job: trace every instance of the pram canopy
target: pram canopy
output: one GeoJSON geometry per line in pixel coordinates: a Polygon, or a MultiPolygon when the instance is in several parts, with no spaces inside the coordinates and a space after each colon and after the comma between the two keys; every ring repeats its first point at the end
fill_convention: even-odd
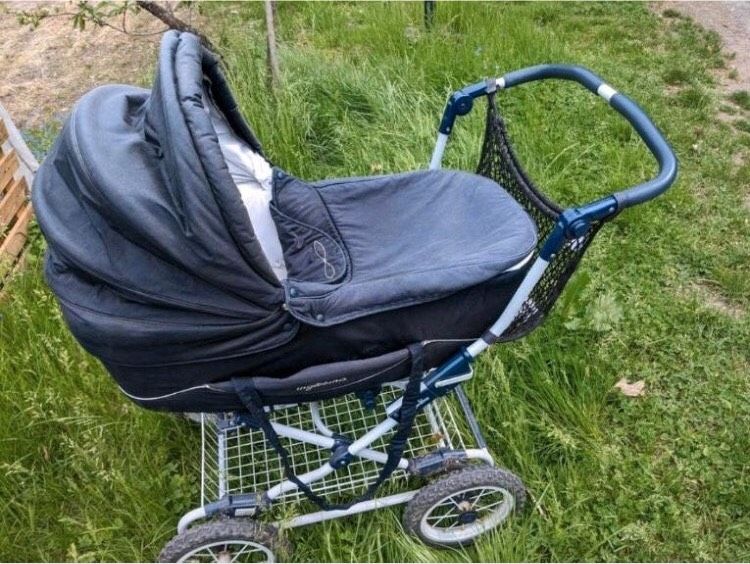
{"type": "MultiPolygon", "coordinates": [[[[250,359],[263,352],[278,350],[316,329],[329,336],[348,323],[443,300],[503,277],[516,282],[537,244],[536,227],[526,211],[493,180],[474,174],[452,171],[421,171],[395,175],[305,182],[274,166],[268,208],[283,256],[285,279],[269,258],[237,181],[211,115],[216,109],[244,149],[263,158],[260,144],[240,113],[215,59],[192,34],[168,32],[163,40],[153,89],[109,85],[95,89],[78,102],[36,178],[32,195],[39,223],[48,242],[47,278],[60,302],[67,324],[86,349],[104,361],[124,388],[147,395],[163,394],[242,373],[242,360],[226,369],[226,359],[250,359]]],[[[410,341],[457,336],[474,339],[486,321],[485,303],[457,301],[464,328],[422,322],[420,330],[393,340],[377,354],[393,353],[410,341]]],[[[324,360],[362,360],[373,354],[354,345],[339,359],[329,355],[324,360]]],[[[280,357],[271,355],[257,376],[286,376],[269,366],[280,357]]],[[[444,317],[454,324],[457,316],[446,312],[444,317]]],[[[393,326],[381,329],[392,336],[393,326]]]]}

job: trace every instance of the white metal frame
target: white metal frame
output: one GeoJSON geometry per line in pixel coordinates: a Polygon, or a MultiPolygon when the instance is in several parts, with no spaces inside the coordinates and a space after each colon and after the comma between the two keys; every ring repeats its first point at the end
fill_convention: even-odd
{"type": "MultiPolygon", "coordinates": [[[[334,436],[342,430],[336,427],[358,420],[365,411],[356,398],[347,397],[321,402],[288,406],[271,413],[271,423],[279,437],[287,442],[291,457],[304,461],[303,467],[313,467],[308,471],[298,475],[299,479],[312,487],[321,484],[320,493],[337,492],[341,490],[359,492],[379,473],[379,468],[387,459],[387,454],[380,449],[385,446],[387,435],[398,423],[388,415],[400,406],[404,382],[396,382],[384,389],[380,410],[367,418],[378,422],[362,428],[358,438],[349,445],[348,451],[367,467],[357,468],[357,461],[337,471],[326,461],[318,463],[328,457],[335,442],[334,436]],[[318,458],[306,451],[311,446],[318,458]],[[349,470],[349,475],[331,478],[349,470]],[[298,425],[286,424],[296,419],[298,425]]],[[[269,487],[258,490],[247,488],[248,480],[238,479],[238,471],[254,472],[251,482],[271,485],[276,460],[270,448],[258,454],[251,449],[263,439],[261,431],[253,431],[241,426],[220,428],[219,422],[229,416],[204,414],[202,424],[203,447],[201,452],[202,490],[203,505],[188,512],[179,521],[178,532],[183,532],[194,522],[209,516],[205,506],[227,495],[254,492],[275,503],[295,502],[301,499],[297,486],[289,480],[281,479],[269,487]],[[252,457],[253,469],[241,467],[234,443],[245,445],[245,455],[252,457]],[[266,454],[262,460],[254,458],[266,454]],[[254,432],[259,437],[249,437],[254,432]]],[[[464,439],[469,434],[459,429],[459,408],[446,397],[425,406],[415,423],[416,430],[398,467],[402,478],[414,454],[428,454],[426,443],[431,436],[437,438],[431,449],[445,448],[463,450],[466,458],[494,465],[494,460],[486,448],[474,448],[464,439]]],[[[287,517],[276,522],[278,527],[291,528],[407,503],[418,490],[406,490],[359,503],[346,510],[320,511],[287,517]]],[[[255,513],[255,509],[241,510],[234,512],[239,517],[255,513]]]]}

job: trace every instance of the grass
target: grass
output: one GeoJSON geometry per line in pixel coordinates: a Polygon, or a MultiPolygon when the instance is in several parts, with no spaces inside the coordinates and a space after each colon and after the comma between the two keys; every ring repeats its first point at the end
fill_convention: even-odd
{"type": "Polygon", "coordinates": [[[746,91],[742,90],[740,91],[736,91],[729,95],[729,99],[742,109],[746,110],[750,110],[750,94],[746,91]]]}
{"type": "MultiPolygon", "coordinates": [[[[750,320],[750,212],[748,200],[750,137],[714,117],[723,100],[711,73],[725,64],[715,38],[684,18],[660,19],[640,4],[439,4],[433,31],[422,29],[422,4],[278,4],[283,86],[273,95],[265,89],[262,5],[202,5],[212,35],[223,48],[239,102],[275,162],[307,179],[421,168],[428,159],[442,105],[450,91],[481,78],[539,62],[575,62],[591,67],[643,105],[673,143],[682,165],[680,180],[665,198],[624,213],[603,230],[547,325],[523,341],[498,347],[483,359],[469,389],[490,444],[501,463],[524,478],[533,500],[529,510],[464,552],[429,549],[404,536],[396,509],[291,531],[297,561],[644,560],[750,560],[750,402],[750,320]],[[621,377],[646,380],[645,397],[628,399],[611,388],[621,377]]],[[[65,328],[40,275],[42,244],[37,238],[27,274],[14,281],[0,306],[0,509],[0,560],[151,560],[172,534],[176,518],[197,502],[196,430],[172,416],[139,410],[123,398],[98,363],[81,351],[65,328]]],[[[520,156],[538,183],[563,202],[579,202],[649,178],[655,167],[632,131],[599,100],[569,83],[517,88],[499,97],[520,156]]],[[[447,166],[472,170],[482,132],[481,109],[459,122],[447,154],[447,166]]]]}

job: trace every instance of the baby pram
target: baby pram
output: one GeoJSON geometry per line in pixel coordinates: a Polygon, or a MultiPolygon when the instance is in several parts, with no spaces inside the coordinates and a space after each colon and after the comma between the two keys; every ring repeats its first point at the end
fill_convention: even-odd
{"type": "Polygon", "coordinates": [[[260,523],[273,503],[309,498],[321,511],[277,518],[276,525],[298,526],[406,502],[404,526],[427,543],[462,545],[503,522],[525,500],[522,482],[507,471],[496,468],[460,384],[472,377],[472,361],[493,343],[519,338],[541,324],[599,228],[623,209],[650,200],[671,186],[678,166],[669,145],[641,109],[586,68],[543,64],[457,90],[446,106],[429,170],[394,175],[306,182],[269,163],[253,133],[240,114],[215,58],[191,34],[168,32],[163,39],[156,78],[152,90],[121,86],[99,87],[80,100],[36,177],[32,199],[49,248],[45,272],[72,331],[85,348],[102,360],[125,394],[147,408],[202,413],[202,504],[179,520],[178,535],[162,552],[162,560],[272,560],[282,543],[274,527],[260,523]],[[660,164],[656,179],[580,207],[561,209],[528,179],[513,153],[496,103],[497,92],[531,81],[552,78],[574,80],[603,98],[634,126],[660,164]],[[488,99],[486,129],[477,174],[439,170],[443,152],[457,117],[469,113],[479,97],[488,99]],[[419,490],[404,486],[419,478],[433,480],[419,490]],[[388,479],[388,495],[375,497],[376,489],[388,479]]]}

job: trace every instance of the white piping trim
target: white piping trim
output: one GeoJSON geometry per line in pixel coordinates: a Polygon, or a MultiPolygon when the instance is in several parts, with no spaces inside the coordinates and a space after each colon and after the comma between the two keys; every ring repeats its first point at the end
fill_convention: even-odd
{"type": "Polygon", "coordinates": [[[513,266],[512,266],[504,271],[502,272],[508,272],[517,270],[521,268],[530,261],[534,254],[534,251],[531,251],[526,257],[519,262],[513,266]]]}
{"type": "Polygon", "coordinates": [[[152,401],[164,399],[195,390],[202,389],[207,389],[219,392],[225,392],[224,390],[212,387],[209,385],[205,384],[177,391],[159,396],[147,397],[140,397],[129,393],[120,386],[117,386],[123,394],[132,399],[139,401],[152,401]]]}
{"type": "Polygon", "coordinates": [[[434,343],[453,342],[460,342],[473,341],[479,337],[473,337],[462,338],[448,339],[434,339],[421,341],[421,345],[429,345],[434,343]]]}
{"type": "Polygon", "coordinates": [[[618,92],[609,85],[604,83],[599,86],[597,90],[597,94],[609,103],[611,99],[618,92]]]}

